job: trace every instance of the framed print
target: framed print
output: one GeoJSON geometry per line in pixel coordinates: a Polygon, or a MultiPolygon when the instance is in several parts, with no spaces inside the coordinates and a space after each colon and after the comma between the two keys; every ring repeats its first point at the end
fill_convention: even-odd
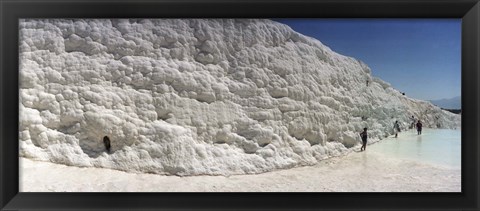
{"type": "Polygon", "coordinates": [[[142,1],[3,1],[1,5],[1,131],[1,207],[6,210],[41,209],[155,209],[219,209],[223,210],[286,209],[340,210],[409,209],[478,210],[478,168],[479,152],[478,137],[479,1],[317,1],[305,2],[283,1],[142,1]]]}

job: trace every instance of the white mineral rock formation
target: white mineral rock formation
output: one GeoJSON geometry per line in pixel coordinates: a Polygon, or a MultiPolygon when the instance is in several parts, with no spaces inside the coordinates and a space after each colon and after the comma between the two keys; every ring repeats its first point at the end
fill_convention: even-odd
{"type": "Polygon", "coordinates": [[[359,131],[368,126],[371,141],[377,141],[393,133],[393,122],[399,119],[405,129],[409,123],[408,118],[413,115],[421,119],[426,128],[460,128],[460,116],[444,111],[428,102],[408,98],[382,80],[372,77],[368,66],[355,59],[337,54],[317,40],[301,35],[285,25],[269,20],[185,20],[166,19],[144,20],[82,20],[20,20],[20,121],[19,126],[20,156],[45,161],[76,166],[90,166],[128,171],[162,174],[193,175],[209,174],[218,175],[257,173],[298,166],[315,164],[320,160],[345,154],[359,144],[359,131]],[[107,153],[102,140],[105,135],[111,139],[111,152],[107,153]]]}

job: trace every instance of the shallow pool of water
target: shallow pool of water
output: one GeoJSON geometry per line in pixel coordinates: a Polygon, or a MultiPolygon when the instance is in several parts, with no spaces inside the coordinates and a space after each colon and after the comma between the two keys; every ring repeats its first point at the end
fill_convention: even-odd
{"type": "Polygon", "coordinates": [[[451,168],[460,169],[461,167],[461,130],[437,129],[431,129],[425,128],[421,135],[417,135],[417,132],[413,130],[404,131],[398,134],[398,138],[390,137],[383,140],[375,144],[370,145],[367,149],[382,154],[389,157],[405,159],[425,163],[433,164],[451,168]]]}

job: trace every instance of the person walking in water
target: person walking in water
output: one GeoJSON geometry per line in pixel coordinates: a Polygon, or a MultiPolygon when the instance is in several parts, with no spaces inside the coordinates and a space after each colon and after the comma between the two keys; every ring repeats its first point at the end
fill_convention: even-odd
{"type": "Polygon", "coordinates": [[[364,128],[364,131],[360,133],[361,138],[362,140],[362,144],[361,151],[367,150],[366,149],[368,135],[367,132],[367,128],[364,128]]]}
{"type": "Polygon", "coordinates": [[[417,130],[417,134],[420,135],[421,135],[422,131],[422,124],[420,120],[419,119],[416,125],[417,130]]]}
{"type": "Polygon", "coordinates": [[[400,126],[398,121],[397,120],[394,124],[395,139],[396,138],[398,137],[398,133],[400,132],[400,126]]]}
{"type": "Polygon", "coordinates": [[[416,121],[414,116],[412,115],[410,119],[411,120],[411,124],[410,128],[412,129],[416,129],[415,128],[416,121]]]}

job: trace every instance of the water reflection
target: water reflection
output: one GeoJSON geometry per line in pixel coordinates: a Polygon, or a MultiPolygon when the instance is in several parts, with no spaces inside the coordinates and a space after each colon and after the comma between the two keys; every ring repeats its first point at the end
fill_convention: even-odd
{"type": "Polygon", "coordinates": [[[362,166],[365,170],[367,167],[367,163],[368,165],[367,159],[368,157],[366,152],[364,153],[362,153],[362,160],[361,158],[362,162],[362,166]]]}
{"type": "Polygon", "coordinates": [[[416,145],[417,155],[421,157],[422,155],[422,137],[421,135],[417,135],[416,140],[416,145]]]}

